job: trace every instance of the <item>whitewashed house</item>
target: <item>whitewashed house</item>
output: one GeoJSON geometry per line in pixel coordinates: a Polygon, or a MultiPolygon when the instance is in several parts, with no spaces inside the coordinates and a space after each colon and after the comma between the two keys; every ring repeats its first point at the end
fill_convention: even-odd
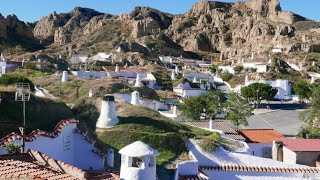
{"type": "Polygon", "coordinates": [[[241,88],[249,85],[255,83],[261,83],[268,84],[274,88],[276,88],[278,91],[274,98],[280,100],[285,100],[289,98],[291,94],[292,89],[291,88],[291,83],[287,80],[280,79],[274,80],[260,80],[256,81],[254,80],[250,80],[246,78],[245,85],[239,85],[232,90],[237,93],[241,93],[241,88]]]}
{"type": "Polygon", "coordinates": [[[221,71],[223,72],[221,73],[226,73],[235,74],[234,67],[232,66],[218,66],[217,69],[221,71]]]}
{"type": "Polygon", "coordinates": [[[248,63],[244,63],[241,65],[245,68],[243,69],[256,69],[256,72],[259,73],[266,73],[268,69],[268,65],[264,63],[258,62],[251,63],[247,62],[248,63]]]}
{"type": "Polygon", "coordinates": [[[70,60],[70,63],[73,64],[86,63],[88,60],[88,56],[82,55],[73,55],[70,60]]]}
{"type": "Polygon", "coordinates": [[[273,144],[272,155],[273,159],[286,163],[291,164],[300,164],[320,168],[320,139],[295,139],[284,138],[274,141],[273,144]]]}
{"type": "Polygon", "coordinates": [[[265,158],[272,158],[272,151],[273,141],[274,141],[281,138],[285,138],[283,135],[272,129],[243,129],[238,131],[246,140],[245,141],[250,149],[250,153],[251,155],[265,158]]]}
{"type": "Polygon", "coordinates": [[[89,58],[89,60],[98,61],[109,62],[113,61],[111,60],[112,54],[108,53],[105,53],[101,52],[97,54],[96,55],[89,58]]]}
{"type": "Polygon", "coordinates": [[[180,83],[178,86],[173,88],[173,91],[179,96],[183,98],[186,98],[194,96],[198,96],[202,94],[207,93],[207,90],[204,88],[192,88],[188,82],[184,82],[186,83],[180,83]]]}
{"type": "Polygon", "coordinates": [[[246,154],[226,150],[221,147],[216,148],[213,152],[206,152],[201,149],[196,140],[191,140],[187,139],[186,142],[189,153],[189,160],[178,163],[175,173],[174,180],[189,179],[209,180],[213,179],[230,180],[257,180],[255,179],[264,180],[275,179],[279,180],[286,179],[320,179],[320,168],[310,167],[304,165],[292,164],[281,162],[271,159],[258,157],[246,154]]]}
{"type": "MultiPolygon", "coordinates": [[[[59,122],[56,126],[52,132],[48,132],[40,130],[35,130],[30,133],[26,138],[25,150],[32,149],[44,153],[53,158],[67,163],[77,167],[84,170],[101,170],[105,169],[107,155],[104,154],[94,147],[94,140],[90,138],[85,134],[80,131],[77,127],[78,120],[70,119],[68,120],[64,120],[59,122]]],[[[16,133],[11,133],[5,137],[0,140],[0,154],[6,154],[5,146],[9,144],[21,144],[21,135],[16,133]]]]}

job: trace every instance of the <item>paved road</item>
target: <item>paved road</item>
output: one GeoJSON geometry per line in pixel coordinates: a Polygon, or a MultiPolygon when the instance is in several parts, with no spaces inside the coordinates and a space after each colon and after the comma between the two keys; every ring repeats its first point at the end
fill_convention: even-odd
{"type": "Polygon", "coordinates": [[[284,135],[287,136],[291,137],[296,135],[300,130],[304,123],[299,120],[299,112],[304,111],[300,109],[296,109],[298,110],[278,110],[273,112],[261,114],[254,115],[247,119],[249,126],[245,127],[241,127],[241,128],[246,129],[265,129],[267,128],[274,129],[284,135]]]}

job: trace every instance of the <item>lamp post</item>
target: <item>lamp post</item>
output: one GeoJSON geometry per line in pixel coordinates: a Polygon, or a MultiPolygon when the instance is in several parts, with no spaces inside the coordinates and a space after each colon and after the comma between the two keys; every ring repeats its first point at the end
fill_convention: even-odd
{"type": "Polygon", "coordinates": [[[258,110],[259,102],[259,89],[256,90],[257,94],[257,105],[256,109],[258,110]]]}
{"type": "Polygon", "coordinates": [[[25,102],[30,100],[30,84],[28,83],[19,82],[16,86],[17,90],[15,94],[15,101],[18,101],[23,102],[23,126],[21,127],[19,127],[19,129],[22,135],[22,140],[21,153],[24,153],[25,149],[25,128],[26,124],[25,111],[25,102]]]}

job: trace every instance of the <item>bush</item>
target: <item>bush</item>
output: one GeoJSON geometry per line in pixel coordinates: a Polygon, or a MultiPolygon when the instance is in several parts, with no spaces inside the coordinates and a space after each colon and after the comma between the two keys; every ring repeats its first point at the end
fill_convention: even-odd
{"type": "Polygon", "coordinates": [[[21,145],[19,144],[9,144],[6,146],[6,150],[8,154],[19,154],[21,150],[21,145]]]}
{"type": "Polygon", "coordinates": [[[30,88],[33,92],[35,90],[33,82],[27,78],[23,76],[15,74],[5,74],[0,77],[0,86],[6,86],[15,85],[19,82],[28,83],[30,84],[30,88]]]}
{"type": "Polygon", "coordinates": [[[225,73],[221,74],[221,79],[222,77],[223,81],[227,82],[231,79],[232,79],[234,75],[230,73],[225,73]]]}
{"type": "Polygon", "coordinates": [[[235,68],[234,66],[234,71],[238,74],[245,68],[242,66],[236,66],[235,68]]]}
{"type": "Polygon", "coordinates": [[[200,139],[199,145],[204,151],[209,153],[213,152],[218,145],[222,142],[222,139],[218,133],[216,133],[210,136],[206,137],[204,137],[201,141],[200,139]]]}

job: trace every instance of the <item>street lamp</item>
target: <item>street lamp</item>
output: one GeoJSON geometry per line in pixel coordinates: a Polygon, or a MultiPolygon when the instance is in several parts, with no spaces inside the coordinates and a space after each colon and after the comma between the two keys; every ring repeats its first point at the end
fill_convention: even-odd
{"type": "Polygon", "coordinates": [[[259,89],[256,90],[257,94],[257,105],[256,109],[258,110],[259,102],[259,89]]]}
{"type": "Polygon", "coordinates": [[[15,101],[18,101],[23,102],[23,126],[21,127],[19,127],[19,129],[22,135],[22,140],[21,153],[24,153],[25,147],[25,128],[26,124],[25,111],[25,102],[30,100],[30,84],[28,83],[19,82],[16,86],[17,90],[15,94],[15,101]]]}

